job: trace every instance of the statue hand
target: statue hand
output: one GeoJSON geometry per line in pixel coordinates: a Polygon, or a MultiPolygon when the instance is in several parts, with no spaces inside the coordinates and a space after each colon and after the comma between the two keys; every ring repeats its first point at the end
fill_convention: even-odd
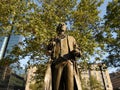
{"type": "Polygon", "coordinates": [[[52,50],[51,52],[50,50],[46,52],[46,54],[47,56],[51,56],[52,50]]]}

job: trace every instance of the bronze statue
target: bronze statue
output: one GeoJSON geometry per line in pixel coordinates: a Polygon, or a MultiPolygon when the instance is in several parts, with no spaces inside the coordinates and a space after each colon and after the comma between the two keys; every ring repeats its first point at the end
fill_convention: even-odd
{"type": "Polygon", "coordinates": [[[76,39],[75,41],[74,37],[66,35],[65,33],[66,29],[66,27],[65,23],[60,23],[58,26],[56,32],[57,30],[57,36],[55,38],[51,39],[49,44],[47,48],[47,54],[51,56],[51,60],[52,60],[50,64],[47,66],[49,66],[47,70],[45,75],[45,79],[44,90],[81,90],[81,85],[79,77],[79,73],[76,65],[75,57],[80,57],[81,55],[80,49],[79,48],[76,43],[76,39]]]}

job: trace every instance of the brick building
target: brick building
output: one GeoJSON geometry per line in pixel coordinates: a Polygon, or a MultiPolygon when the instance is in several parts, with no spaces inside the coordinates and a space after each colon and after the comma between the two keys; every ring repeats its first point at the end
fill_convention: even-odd
{"type": "Polygon", "coordinates": [[[111,73],[110,76],[113,87],[113,90],[120,90],[120,70],[119,72],[111,73]]]}

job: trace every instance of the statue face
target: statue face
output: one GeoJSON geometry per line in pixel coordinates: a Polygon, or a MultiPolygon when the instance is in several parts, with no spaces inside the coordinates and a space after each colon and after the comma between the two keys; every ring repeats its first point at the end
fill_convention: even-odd
{"type": "Polygon", "coordinates": [[[66,27],[67,28],[65,23],[61,23],[61,29],[62,31],[66,31],[66,27]]]}
{"type": "Polygon", "coordinates": [[[65,23],[60,23],[57,28],[57,33],[59,34],[65,32],[67,27],[65,23]]]}

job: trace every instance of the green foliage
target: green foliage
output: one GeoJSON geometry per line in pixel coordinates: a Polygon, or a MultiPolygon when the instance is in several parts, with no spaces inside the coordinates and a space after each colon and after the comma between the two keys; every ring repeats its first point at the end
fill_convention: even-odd
{"type": "Polygon", "coordinates": [[[42,88],[38,88],[40,89],[36,88],[39,87],[38,84],[30,84],[30,89],[33,90],[42,90],[42,88]]]}
{"type": "Polygon", "coordinates": [[[97,40],[98,35],[101,31],[99,25],[100,19],[98,15],[100,12],[97,8],[101,5],[103,1],[101,0],[100,1],[96,0],[86,0],[88,1],[81,0],[80,2],[76,0],[60,0],[62,1],[56,0],[49,1],[47,0],[37,0],[33,1],[29,0],[25,1],[23,0],[16,2],[15,4],[16,0],[10,0],[9,2],[7,1],[0,2],[1,6],[1,13],[4,12],[0,16],[1,17],[0,21],[1,25],[0,32],[5,33],[9,32],[11,29],[11,25],[14,29],[14,34],[19,34],[25,37],[25,40],[21,43],[19,44],[21,45],[23,49],[21,51],[20,49],[15,47],[11,55],[16,56],[16,54],[18,59],[24,58],[25,56],[29,56],[31,60],[35,61],[36,60],[45,60],[44,54],[45,55],[46,44],[47,44],[50,38],[56,35],[55,30],[56,32],[56,25],[60,22],[66,22],[68,25],[69,23],[68,28],[69,28],[68,33],[76,38],[78,45],[80,45],[83,55],[82,59],[84,60],[88,59],[89,61],[90,56],[95,54],[102,55],[95,49],[98,47],[102,48],[100,50],[104,49],[103,48],[103,43],[99,42],[100,38],[97,40]],[[6,8],[9,7],[9,4],[11,8],[6,8]]]}
{"type": "Polygon", "coordinates": [[[118,67],[120,66],[120,20],[119,22],[120,14],[120,1],[118,0],[114,0],[108,4],[107,9],[107,14],[104,18],[106,19],[105,24],[105,30],[107,45],[106,49],[109,54],[108,58],[106,59],[108,60],[104,60],[109,66],[113,66],[118,67]]]}
{"type": "Polygon", "coordinates": [[[82,90],[104,90],[100,82],[93,76],[91,76],[89,80],[83,79],[81,80],[82,90]]]}
{"type": "Polygon", "coordinates": [[[91,90],[104,90],[100,82],[97,80],[96,79],[94,76],[91,76],[90,78],[91,90]]]}
{"type": "Polygon", "coordinates": [[[44,77],[47,65],[41,64],[37,65],[36,64],[37,69],[35,73],[35,77],[34,75],[33,78],[32,77],[31,82],[34,80],[35,80],[35,83],[31,83],[30,85],[30,88],[33,90],[42,90],[43,89],[44,77]]]}
{"type": "Polygon", "coordinates": [[[89,88],[88,83],[85,79],[81,79],[81,82],[82,90],[89,90],[90,86],[89,88]]]}

